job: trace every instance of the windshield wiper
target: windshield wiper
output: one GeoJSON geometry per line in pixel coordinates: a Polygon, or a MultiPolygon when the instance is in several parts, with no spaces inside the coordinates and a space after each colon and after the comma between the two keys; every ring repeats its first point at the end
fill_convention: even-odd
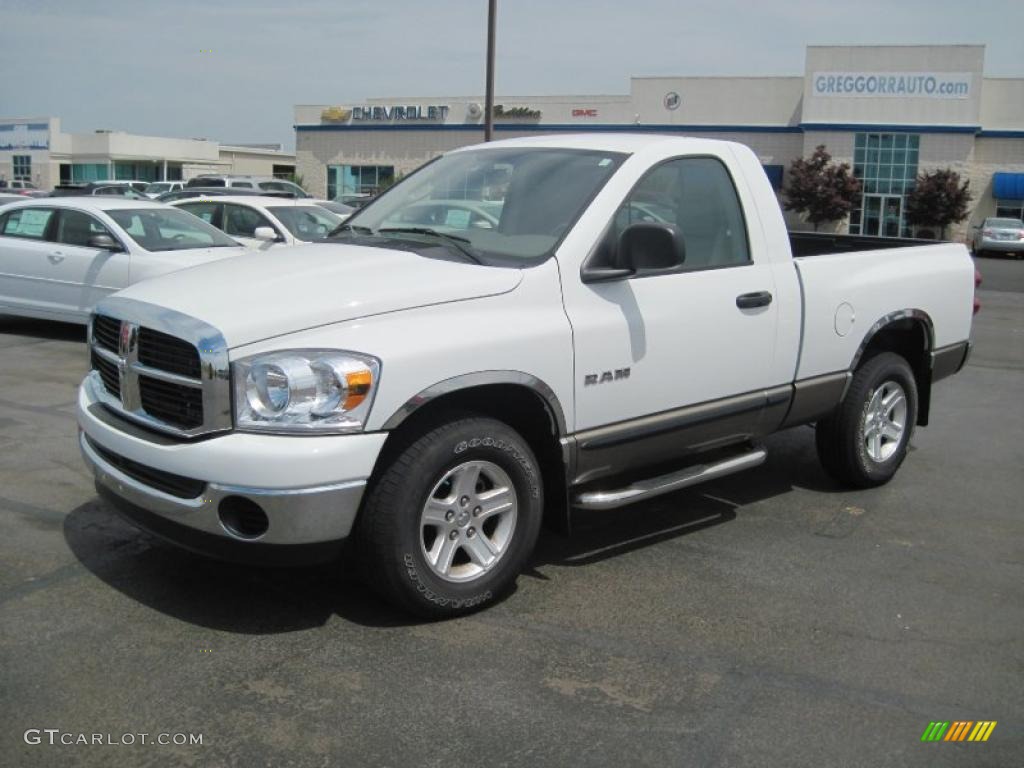
{"type": "Polygon", "coordinates": [[[332,237],[350,231],[362,234],[374,234],[373,230],[369,227],[350,224],[346,222],[343,222],[328,233],[327,237],[332,237]]]}
{"type": "Polygon", "coordinates": [[[449,234],[425,227],[395,227],[393,228],[384,228],[377,230],[377,234],[396,233],[421,234],[435,237],[449,244],[476,264],[483,264],[482,260],[477,256],[471,245],[471,240],[464,237],[449,234]]]}

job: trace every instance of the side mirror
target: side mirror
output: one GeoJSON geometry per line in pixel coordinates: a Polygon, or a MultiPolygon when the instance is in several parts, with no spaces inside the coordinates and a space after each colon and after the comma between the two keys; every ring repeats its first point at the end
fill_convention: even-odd
{"type": "Polygon", "coordinates": [[[124,250],[122,246],[111,236],[107,234],[97,234],[90,237],[88,241],[88,247],[115,252],[120,252],[124,250]]]}
{"type": "Polygon", "coordinates": [[[271,227],[265,226],[256,227],[253,234],[256,239],[273,242],[278,240],[278,236],[275,230],[271,227]]]}
{"type": "Polygon", "coordinates": [[[685,248],[676,226],[663,223],[638,222],[628,226],[620,235],[612,257],[610,244],[605,248],[604,265],[598,266],[591,263],[584,266],[581,272],[581,278],[584,283],[604,282],[624,279],[642,272],[665,271],[678,267],[685,262],[685,248]]]}
{"type": "Polygon", "coordinates": [[[630,225],[620,234],[616,262],[616,266],[622,269],[630,269],[635,273],[645,271],[672,269],[681,266],[685,260],[685,249],[676,227],[670,224],[641,222],[630,225]]]}

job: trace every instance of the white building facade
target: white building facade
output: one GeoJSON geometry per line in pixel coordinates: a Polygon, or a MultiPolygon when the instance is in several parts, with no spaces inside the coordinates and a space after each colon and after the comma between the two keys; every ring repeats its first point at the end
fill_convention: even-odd
{"type": "Polygon", "coordinates": [[[59,184],[103,180],[140,180],[147,181],[188,179],[204,173],[232,173],[256,175],[289,175],[294,172],[295,153],[282,151],[277,145],[226,145],[203,139],[180,139],[136,135],[118,131],[100,130],[90,133],[73,134],[62,132],[59,117],[36,118],[0,118],[0,179],[24,179],[43,189],[50,189],[59,184]]]}
{"type": "MultiPolygon", "coordinates": [[[[1020,216],[1024,210],[1024,78],[984,77],[984,46],[900,46],[808,47],[804,75],[788,77],[633,77],[628,95],[504,96],[495,99],[495,138],[562,132],[609,131],[646,131],[734,140],[752,147],[778,190],[784,185],[786,169],[794,159],[808,156],[823,143],[836,161],[848,162],[863,185],[862,199],[848,221],[840,223],[842,231],[885,236],[903,236],[913,234],[905,219],[905,199],[919,173],[950,167],[969,181],[973,198],[970,218],[947,234],[962,238],[969,226],[990,215],[1020,216]]],[[[311,193],[329,196],[372,192],[447,150],[483,141],[483,97],[377,98],[361,104],[303,105],[295,106],[296,166],[311,193]]]]}

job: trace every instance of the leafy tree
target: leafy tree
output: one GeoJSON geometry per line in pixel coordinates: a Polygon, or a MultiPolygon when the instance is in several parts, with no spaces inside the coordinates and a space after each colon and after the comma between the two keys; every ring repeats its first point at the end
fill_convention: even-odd
{"type": "Polygon", "coordinates": [[[818,145],[810,158],[798,158],[791,163],[784,193],[786,199],[785,210],[792,210],[804,215],[817,231],[819,225],[823,222],[840,220],[846,217],[860,198],[861,182],[852,175],[849,163],[834,164],[824,145],[818,145]]]}
{"type": "Polygon", "coordinates": [[[960,174],[948,168],[920,174],[917,178],[915,187],[906,197],[905,219],[912,226],[932,226],[940,229],[940,237],[944,240],[947,227],[951,224],[960,222],[967,218],[972,195],[969,189],[969,180],[961,182],[960,174]]]}

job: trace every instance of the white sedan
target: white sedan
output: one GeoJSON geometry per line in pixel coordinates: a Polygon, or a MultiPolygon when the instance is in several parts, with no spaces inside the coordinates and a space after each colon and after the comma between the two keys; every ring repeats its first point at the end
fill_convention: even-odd
{"type": "Polygon", "coordinates": [[[247,249],[217,229],[188,214],[160,203],[129,200],[118,197],[70,197],[27,200],[0,208],[0,313],[86,324],[92,307],[103,297],[139,281],[195,265],[245,253],[247,249]]]}
{"type": "Polygon", "coordinates": [[[195,215],[251,248],[262,250],[281,245],[295,245],[324,240],[345,219],[307,200],[265,196],[219,196],[215,197],[184,199],[170,204],[195,215]]]}

